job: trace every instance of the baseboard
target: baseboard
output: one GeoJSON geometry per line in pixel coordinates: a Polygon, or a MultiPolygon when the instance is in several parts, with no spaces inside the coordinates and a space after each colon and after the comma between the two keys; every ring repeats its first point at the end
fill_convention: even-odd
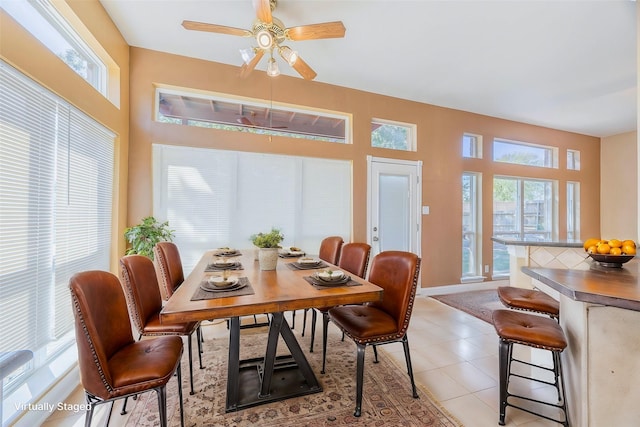
{"type": "Polygon", "coordinates": [[[500,286],[509,286],[509,279],[506,280],[501,280],[471,283],[450,285],[431,287],[424,287],[419,289],[418,294],[426,296],[440,295],[486,289],[494,289],[500,286]]]}

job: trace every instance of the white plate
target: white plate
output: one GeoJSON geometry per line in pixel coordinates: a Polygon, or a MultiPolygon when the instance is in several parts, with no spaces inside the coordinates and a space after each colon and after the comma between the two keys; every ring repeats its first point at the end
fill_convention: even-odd
{"type": "Polygon", "coordinates": [[[304,257],[303,258],[299,258],[298,261],[299,264],[319,264],[320,262],[320,260],[312,258],[308,258],[304,257]]]}
{"type": "Polygon", "coordinates": [[[238,281],[236,284],[226,287],[218,287],[214,285],[209,282],[203,282],[200,286],[203,290],[211,292],[218,292],[235,291],[243,288],[247,286],[248,282],[242,282],[238,281]]]}
{"type": "Polygon", "coordinates": [[[237,276],[232,275],[225,279],[221,276],[213,276],[208,279],[208,282],[221,289],[227,288],[237,284],[239,280],[237,276]]]}
{"type": "Polygon", "coordinates": [[[329,282],[341,280],[344,276],[343,272],[339,270],[327,270],[329,271],[325,271],[319,272],[317,273],[317,277],[322,280],[329,282]]]}
{"type": "Polygon", "coordinates": [[[218,260],[214,260],[213,263],[214,265],[220,267],[227,266],[231,266],[236,265],[237,261],[233,261],[226,259],[216,259],[218,260]]]}

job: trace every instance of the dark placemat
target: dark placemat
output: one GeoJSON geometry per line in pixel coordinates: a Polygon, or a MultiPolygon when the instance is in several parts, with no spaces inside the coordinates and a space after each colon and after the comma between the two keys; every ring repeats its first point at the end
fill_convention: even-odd
{"type": "Polygon", "coordinates": [[[255,293],[247,277],[239,277],[239,283],[242,284],[246,283],[246,286],[239,289],[226,291],[207,291],[203,289],[199,286],[198,287],[191,299],[191,301],[211,299],[215,299],[220,298],[233,296],[252,295],[255,293]]]}
{"type": "Polygon", "coordinates": [[[295,270],[307,270],[320,269],[329,267],[330,266],[322,261],[319,264],[315,265],[301,263],[295,262],[291,262],[286,264],[290,269],[295,270]]]}
{"type": "Polygon", "coordinates": [[[218,266],[214,264],[208,264],[206,268],[205,267],[205,272],[213,272],[229,270],[243,270],[243,267],[241,263],[237,263],[239,264],[233,266],[225,267],[218,266]]]}
{"type": "Polygon", "coordinates": [[[307,282],[313,286],[318,289],[325,289],[346,286],[359,286],[363,284],[352,279],[345,283],[333,284],[325,284],[318,279],[316,279],[312,276],[305,276],[304,278],[307,282]]]}

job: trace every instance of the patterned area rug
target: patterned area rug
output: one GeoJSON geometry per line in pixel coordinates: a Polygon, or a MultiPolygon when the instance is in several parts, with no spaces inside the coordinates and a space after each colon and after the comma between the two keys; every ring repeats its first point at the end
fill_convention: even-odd
{"type": "MultiPolygon", "coordinates": [[[[182,365],[185,415],[185,426],[343,426],[355,424],[362,426],[413,426],[458,427],[463,425],[446,411],[424,387],[418,387],[420,399],[414,399],[411,394],[411,387],[405,366],[398,366],[383,350],[379,351],[379,364],[373,364],[373,352],[370,347],[366,352],[362,414],[359,419],[353,416],[355,402],[356,346],[351,340],[340,341],[339,336],[329,336],[326,374],[321,375],[321,351],[316,342],[316,352],[308,353],[309,334],[300,340],[299,332],[294,331],[315,373],[323,388],[322,392],[263,405],[231,413],[225,413],[228,342],[227,337],[205,340],[203,358],[204,370],[200,370],[194,359],[195,395],[189,395],[187,357],[183,357],[182,365]]],[[[141,395],[136,401],[130,400],[131,413],[126,426],[158,426],[157,397],[155,391],[141,395]]],[[[266,328],[244,329],[241,334],[241,359],[259,356],[264,353],[266,342],[266,328]]],[[[167,403],[170,426],[180,426],[177,395],[177,381],[173,379],[169,382],[167,403]]],[[[287,348],[281,340],[278,346],[279,350],[287,348]]]]}
{"type": "Polygon", "coordinates": [[[445,304],[465,312],[471,315],[492,324],[492,312],[496,309],[505,308],[498,298],[497,293],[495,289],[481,290],[464,292],[442,295],[436,295],[431,297],[445,304]]]}

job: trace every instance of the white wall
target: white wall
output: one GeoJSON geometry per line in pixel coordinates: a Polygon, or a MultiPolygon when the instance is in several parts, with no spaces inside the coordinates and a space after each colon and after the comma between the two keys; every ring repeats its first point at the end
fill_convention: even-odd
{"type": "MultiPolygon", "coordinates": [[[[638,135],[636,131],[603,138],[601,146],[601,190],[600,198],[601,220],[601,237],[605,239],[613,238],[638,240],[638,135]]],[[[590,208],[587,206],[581,206],[581,210],[590,208]]],[[[582,188],[582,192],[590,190],[582,188]]]]}

